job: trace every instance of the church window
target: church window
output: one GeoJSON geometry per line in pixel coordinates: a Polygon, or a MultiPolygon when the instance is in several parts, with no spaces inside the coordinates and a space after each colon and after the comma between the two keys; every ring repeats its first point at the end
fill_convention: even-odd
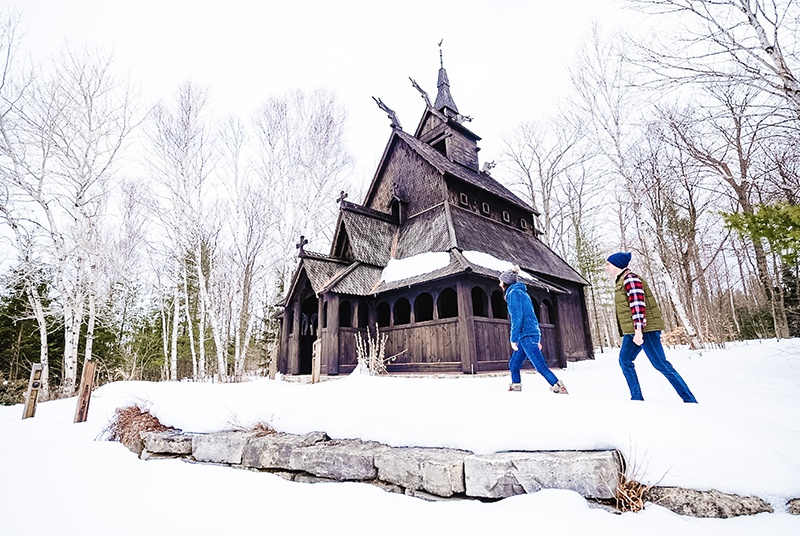
{"type": "Polygon", "coordinates": [[[482,212],[487,215],[490,214],[490,207],[488,203],[487,202],[483,202],[482,205],[482,212]]]}
{"type": "Polygon", "coordinates": [[[463,206],[469,206],[469,198],[467,194],[462,192],[459,195],[460,204],[463,206]]]}
{"type": "Polygon", "coordinates": [[[520,221],[520,225],[523,230],[526,230],[528,227],[527,221],[525,219],[521,219],[520,221]]]}
{"type": "Polygon", "coordinates": [[[410,303],[407,298],[400,298],[395,302],[393,310],[394,316],[394,325],[402,325],[410,323],[411,310],[410,303]]]}
{"type": "Polygon", "coordinates": [[[379,327],[386,327],[390,325],[391,310],[389,304],[383,301],[378,304],[377,308],[377,312],[378,322],[379,327]]]}
{"type": "Polygon", "coordinates": [[[352,327],[352,306],[349,300],[344,300],[340,302],[339,309],[339,327],[352,327]]]}
{"type": "Polygon", "coordinates": [[[492,314],[493,318],[504,319],[508,319],[507,307],[502,291],[497,290],[492,293],[491,298],[492,314]]]}
{"type": "Polygon", "coordinates": [[[446,288],[438,296],[437,304],[439,319],[458,317],[458,300],[456,291],[452,288],[446,288]]]}
{"type": "Polygon", "coordinates": [[[503,211],[502,214],[502,218],[505,223],[510,223],[510,216],[508,212],[507,211],[503,211]]]}
{"type": "Polygon", "coordinates": [[[369,321],[369,307],[367,303],[361,300],[358,305],[358,328],[364,328],[368,327],[369,321]]]}
{"type": "Polygon", "coordinates": [[[486,293],[483,288],[479,286],[475,286],[472,290],[472,301],[473,315],[477,317],[488,317],[488,299],[486,293]]]}
{"type": "Polygon", "coordinates": [[[414,316],[415,322],[420,322],[433,320],[433,297],[428,292],[424,292],[417,296],[414,302],[414,316]]]}

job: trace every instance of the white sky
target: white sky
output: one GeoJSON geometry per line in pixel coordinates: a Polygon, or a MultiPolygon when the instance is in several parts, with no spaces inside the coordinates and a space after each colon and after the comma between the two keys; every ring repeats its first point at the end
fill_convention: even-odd
{"type": "Polygon", "coordinates": [[[546,533],[622,536],[800,535],[800,517],[785,513],[786,500],[800,495],[800,339],[727,344],[729,348],[697,351],[667,349],[667,354],[701,403],[684,405],[666,380],[641,357],[637,363],[646,402],[630,402],[614,349],[556,372],[569,388],[570,395],[553,395],[540,375],[524,370],[522,392],[507,392],[508,375],[495,377],[460,375],[444,378],[350,376],[314,385],[267,380],[221,385],[180,382],[119,382],[105,385],[93,393],[87,423],[73,424],[76,398],[39,403],[35,418],[22,420],[23,405],[0,406],[0,532],[5,536],[23,536],[34,533],[84,536],[160,534],[246,534],[262,532],[309,534],[450,534],[465,535],[546,533]],[[120,444],[97,440],[116,408],[134,403],[151,412],[162,422],[192,432],[211,432],[265,423],[290,434],[325,430],[332,438],[360,438],[397,446],[445,446],[485,453],[509,450],[620,449],[642,483],[760,496],[777,512],[729,519],[701,519],[679,516],[651,503],[643,512],[619,515],[591,508],[574,491],[548,490],[491,503],[464,500],[432,503],[357,483],[308,484],[288,482],[275,475],[172,460],[142,461],[120,444]]]}
{"type": "Polygon", "coordinates": [[[285,0],[281,1],[227,0],[140,0],[134,3],[109,0],[1,0],[0,9],[16,6],[23,13],[24,45],[38,63],[67,43],[80,49],[85,45],[114,51],[118,66],[140,83],[145,99],[172,98],[179,85],[188,80],[211,88],[212,108],[222,115],[234,113],[244,117],[268,97],[291,89],[323,87],[335,91],[350,112],[349,139],[357,164],[355,181],[368,183],[389,136],[389,120],[370,98],[375,95],[396,111],[405,131],[413,131],[423,111],[423,101],[408,79],[412,77],[435,99],[439,60],[438,42],[443,39],[444,62],[450,79],[452,94],[461,112],[474,118],[469,127],[483,138],[481,161],[498,159],[501,133],[525,119],[535,119],[547,111],[554,97],[563,92],[567,80],[565,68],[593,17],[612,25],[620,16],[616,0],[406,0],[285,0]]]}

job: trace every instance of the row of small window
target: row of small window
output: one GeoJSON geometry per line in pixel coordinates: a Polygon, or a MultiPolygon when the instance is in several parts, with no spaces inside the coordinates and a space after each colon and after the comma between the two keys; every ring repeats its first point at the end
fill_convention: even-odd
{"type": "MultiPolygon", "coordinates": [[[[428,321],[455,318],[459,313],[457,294],[455,289],[448,287],[439,292],[436,300],[430,292],[422,292],[413,299],[413,303],[403,296],[391,302],[383,300],[377,304],[376,316],[379,327],[396,326],[428,321]]],[[[490,297],[482,286],[476,286],[471,289],[472,314],[476,317],[508,319],[506,303],[501,290],[493,290],[490,297]]],[[[341,300],[339,304],[339,327],[350,327],[365,328],[370,325],[370,306],[366,301],[360,301],[355,304],[348,300],[341,300]]],[[[550,323],[550,304],[548,300],[543,300],[540,306],[536,299],[532,299],[535,312],[541,323],[550,323]]],[[[316,312],[308,319],[304,314],[301,323],[301,335],[317,335],[316,312]]],[[[321,328],[327,328],[327,301],[323,303],[321,328]]],[[[290,310],[289,318],[289,334],[293,332],[293,315],[290,310]]]]}
{"type": "MultiPolygon", "coordinates": [[[[463,206],[468,207],[470,203],[468,194],[462,192],[459,195],[460,204],[463,206]]],[[[481,210],[483,214],[487,215],[491,214],[490,206],[488,202],[482,202],[481,206],[481,210]]],[[[502,218],[503,222],[511,224],[511,219],[510,215],[508,211],[502,210],[502,218]]],[[[528,228],[528,222],[524,218],[520,218],[520,227],[524,230],[528,228]]]]}

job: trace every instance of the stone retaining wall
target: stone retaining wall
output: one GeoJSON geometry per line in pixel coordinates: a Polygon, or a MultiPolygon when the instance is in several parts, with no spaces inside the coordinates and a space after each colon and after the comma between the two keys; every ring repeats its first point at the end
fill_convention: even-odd
{"type": "MultiPolygon", "coordinates": [[[[593,501],[613,504],[622,469],[621,456],[615,451],[504,452],[481,456],[464,450],[411,447],[392,447],[378,443],[355,440],[332,440],[323,431],[300,435],[257,431],[198,434],[169,430],[164,432],[141,432],[141,443],[125,445],[145,459],[182,457],[196,462],[221,464],[261,471],[268,471],[296,482],[359,481],[379,486],[385,490],[432,500],[453,498],[498,499],[545,489],[561,489],[572,490],[593,501]]],[[[721,493],[715,490],[699,491],[680,488],[652,487],[645,493],[645,499],[683,515],[699,517],[728,517],[774,511],[763,499],[721,493]]],[[[789,513],[799,513],[798,498],[787,503],[789,513]]]]}
{"type": "Polygon", "coordinates": [[[497,499],[547,488],[574,490],[589,499],[614,500],[621,468],[617,454],[613,451],[517,452],[479,455],[463,450],[413,447],[401,448],[357,440],[331,440],[322,432],[297,435],[280,433],[226,432],[211,434],[192,434],[175,431],[143,432],[141,458],[186,457],[198,462],[221,464],[274,472],[293,480],[361,481],[368,482],[396,491],[419,496],[497,499]]]}

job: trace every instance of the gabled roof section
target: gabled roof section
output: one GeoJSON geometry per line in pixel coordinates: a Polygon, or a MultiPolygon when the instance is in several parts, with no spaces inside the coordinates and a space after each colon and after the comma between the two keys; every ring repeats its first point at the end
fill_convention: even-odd
{"type": "Polygon", "coordinates": [[[371,290],[380,281],[382,268],[374,266],[359,263],[355,263],[348,272],[328,286],[325,290],[331,292],[361,296],[366,296],[372,293],[371,290]]]}
{"type": "Polygon", "coordinates": [[[397,244],[394,257],[398,259],[402,259],[423,253],[447,251],[457,245],[453,243],[453,238],[448,227],[448,220],[444,202],[426,211],[409,218],[399,230],[397,244]]]}
{"type": "Polygon", "coordinates": [[[327,283],[339,273],[348,268],[349,263],[311,252],[306,252],[305,256],[301,259],[301,263],[298,267],[298,273],[301,268],[304,269],[314,292],[318,295],[323,291],[327,283]]]}
{"type": "Polygon", "coordinates": [[[340,258],[344,256],[348,244],[353,258],[348,260],[361,262],[377,266],[385,266],[388,262],[397,229],[397,224],[393,223],[389,215],[347,202],[342,200],[337,228],[332,245],[331,256],[340,258]]]}
{"type": "Polygon", "coordinates": [[[501,223],[456,206],[451,205],[450,209],[452,222],[459,248],[463,251],[480,251],[501,259],[515,263],[537,275],[541,275],[547,278],[559,279],[586,285],[587,281],[565,261],[532,234],[515,229],[501,223]]]}

